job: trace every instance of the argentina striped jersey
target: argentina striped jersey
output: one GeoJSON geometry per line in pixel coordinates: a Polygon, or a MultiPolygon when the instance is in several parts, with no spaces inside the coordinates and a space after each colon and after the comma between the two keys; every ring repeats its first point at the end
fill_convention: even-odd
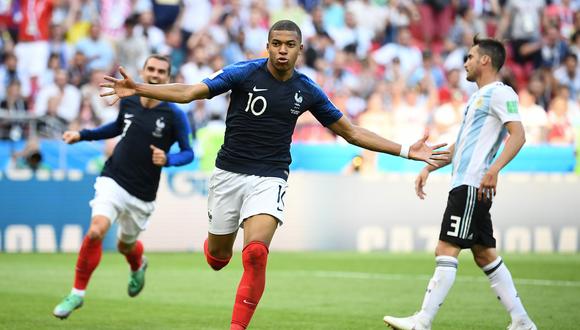
{"type": "Polygon", "coordinates": [[[511,121],[521,121],[518,111],[518,97],[512,88],[500,82],[494,82],[481,87],[469,100],[464,114],[464,118],[456,142],[453,156],[452,189],[461,185],[468,185],[478,188],[483,177],[489,168],[507,132],[504,124],[511,121]]]}

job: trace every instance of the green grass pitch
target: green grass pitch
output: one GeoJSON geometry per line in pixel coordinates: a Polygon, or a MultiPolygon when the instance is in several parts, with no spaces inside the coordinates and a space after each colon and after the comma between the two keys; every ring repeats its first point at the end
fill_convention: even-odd
{"type": "MultiPolygon", "coordinates": [[[[51,313],[53,308],[71,289],[76,254],[0,254],[0,329],[228,329],[235,292],[241,273],[240,252],[236,253],[230,264],[220,272],[210,271],[201,253],[184,253],[178,254],[150,253],[145,290],[136,298],[128,298],[126,291],[129,268],[120,254],[105,253],[91,281],[84,306],[64,321],[54,318],[51,313]]],[[[434,267],[434,259],[431,254],[345,253],[292,253],[272,252],[269,259],[266,290],[249,329],[386,329],[382,321],[384,314],[409,315],[420,307],[425,287],[434,267]]],[[[504,255],[504,259],[516,281],[516,285],[526,307],[540,329],[580,329],[580,255],[535,255],[504,255]]],[[[510,318],[493,294],[484,275],[473,263],[470,253],[466,251],[461,255],[457,280],[433,325],[433,329],[505,329],[510,318]]]]}

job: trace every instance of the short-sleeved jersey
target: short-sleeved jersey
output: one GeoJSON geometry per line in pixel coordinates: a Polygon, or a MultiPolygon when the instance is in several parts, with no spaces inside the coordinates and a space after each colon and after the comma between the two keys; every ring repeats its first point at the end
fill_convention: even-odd
{"type": "Polygon", "coordinates": [[[507,132],[504,124],[511,121],[521,121],[518,111],[518,97],[512,88],[500,82],[494,82],[484,86],[474,93],[468,102],[459,134],[455,146],[453,158],[453,164],[452,189],[461,185],[467,185],[479,188],[483,177],[489,168],[507,132]]]}
{"type": "Polygon", "coordinates": [[[148,109],[143,107],[138,96],[131,96],[121,100],[120,110],[116,121],[95,129],[81,131],[81,140],[99,140],[121,135],[121,139],[117,144],[112,155],[106,162],[101,175],[111,178],[132,195],[144,201],[151,201],[155,200],[162,168],[152,163],[152,151],[149,145],[154,145],[167,153],[174,142],[178,142],[181,152],[167,155],[167,166],[176,166],[188,164],[193,160],[193,152],[190,144],[191,134],[191,128],[185,114],[172,103],[162,102],[153,108],[148,109]]]}
{"type": "Polygon", "coordinates": [[[342,114],[331,102],[321,89],[310,79],[296,70],[288,81],[279,81],[267,70],[267,59],[257,59],[237,63],[226,67],[202,81],[209,87],[211,97],[232,90],[231,98],[226,119],[226,129],[224,141],[216,160],[216,167],[232,172],[252,175],[276,177],[287,179],[291,162],[290,145],[297,118],[306,111],[310,111],[322,125],[327,126],[339,120],[342,114]]]}

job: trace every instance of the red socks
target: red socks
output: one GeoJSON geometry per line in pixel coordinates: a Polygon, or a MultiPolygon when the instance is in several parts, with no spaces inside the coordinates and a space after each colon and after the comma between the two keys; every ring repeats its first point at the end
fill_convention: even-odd
{"type": "Polygon", "coordinates": [[[141,241],[137,240],[132,250],[129,254],[124,254],[127,261],[130,265],[131,270],[134,272],[138,270],[141,265],[142,258],[143,252],[144,249],[142,244],[141,241]]]}
{"type": "Polygon", "coordinates": [[[207,262],[212,268],[213,269],[217,271],[221,269],[226,266],[229,262],[231,258],[232,257],[230,257],[226,259],[219,259],[214,257],[209,253],[208,244],[208,240],[206,239],[204,243],[204,253],[206,257],[207,262]]]}
{"type": "Polygon", "coordinates": [[[244,271],[240,282],[238,288],[232,316],[231,329],[245,329],[248,325],[251,319],[263,293],[265,286],[266,267],[268,254],[268,247],[262,242],[256,241],[252,241],[243,249],[242,256],[244,271]]]}
{"type": "Polygon", "coordinates": [[[74,288],[80,290],[85,290],[87,286],[93,271],[96,269],[100,261],[102,253],[102,241],[98,239],[91,240],[88,236],[85,236],[78,257],[76,267],[74,284],[74,288]]]}

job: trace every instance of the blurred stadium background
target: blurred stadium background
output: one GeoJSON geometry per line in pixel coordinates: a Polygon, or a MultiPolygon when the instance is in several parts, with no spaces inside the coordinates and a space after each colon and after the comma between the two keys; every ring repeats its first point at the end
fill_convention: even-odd
{"type": "MultiPolygon", "coordinates": [[[[25,255],[18,252],[76,252],[89,223],[92,183],[116,141],[84,142],[69,147],[59,140],[64,129],[92,128],[114,119],[118,109],[99,96],[98,84],[104,74],[115,75],[122,64],[135,78],[146,56],[157,52],[171,58],[173,82],[194,83],[235,61],[264,56],[269,25],[282,18],[292,19],[302,27],[304,48],[298,68],[318,83],[351,121],[399,142],[412,142],[429,131],[431,142],[454,142],[466,100],[477,87],[464,79],[463,61],[475,34],[505,39],[509,57],[500,75],[520,94],[520,111],[527,135],[526,146],[500,176],[498,198],[492,210],[500,251],[509,255],[510,264],[519,262],[513,276],[532,281],[521,286],[541,329],[575,329],[580,319],[565,312],[580,308],[579,242],[580,214],[577,203],[580,192],[579,140],[580,136],[580,1],[576,0],[229,0],[0,0],[0,253],[0,302],[3,307],[13,302],[12,308],[0,311],[0,328],[37,327],[48,320],[33,318],[22,324],[24,307],[46,314],[70,283],[75,255],[25,255]],[[45,286],[13,285],[41,279],[45,286]],[[43,298],[36,303],[25,302],[40,291],[43,298]]],[[[433,174],[427,187],[428,199],[420,202],[413,193],[413,177],[423,165],[402,159],[362,151],[336,138],[307,113],[300,117],[293,139],[290,187],[287,197],[287,221],[275,236],[270,271],[274,282],[294,279],[292,286],[328,298],[317,305],[290,305],[283,293],[276,298],[276,288],[268,291],[254,328],[313,329],[373,329],[387,308],[402,313],[411,312],[421,295],[426,275],[432,271],[431,256],[447,196],[449,169],[433,174]],[[306,285],[315,272],[326,272],[314,284],[306,285]],[[260,314],[275,316],[260,324],[260,314]],[[329,278],[336,284],[332,289],[324,287],[329,278]],[[375,271],[386,283],[371,279],[375,271]]],[[[196,162],[184,168],[164,170],[158,195],[158,207],[143,238],[148,252],[199,252],[206,234],[206,184],[223,130],[228,94],[213,99],[179,105],[190,119],[195,133],[196,162]]],[[[476,304],[475,315],[463,315],[463,304],[470,304],[469,294],[450,304],[439,326],[445,329],[495,329],[507,322],[500,314],[495,321],[487,320],[489,304],[476,304]]],[[[157,254],[152,258],[169,269],[157,275],[166,281],[210,278],[198,254],[157,254]],[[189,274],[189,260],[195,260],[195,273],[189,274]],[[165,257],[177,264],[163,263],[165,257]]],[[[185,314],[200,308],[209,313],[196,328],[219,329],[222,319],[228,319],[231,298],[214,291],[192,288],[184,289],[225,300],[215,315],[204,304],[189,306],[183,296],[170,306],[185,314]]],[[[112,312],[105,307],[124,305],[102,282],[91,285],[103,305],[94,312],[112,312]]],[[[117,278],[126,271],[120,258],[115,266],[103,265],[97,273],[117,278]]],[[[231,267],[225,275],[216,275],[233,287],[240,269],[231,267]]],[[[171,318],[161,316],[149,328],[185,328],[184,324],[161,325],[171,318]]],[[[102,328],[130,328],[118,314],[102,328]]],[[[166,302],[163,292],[179,289],[161,286],[154,300],[166,302]]],[[[113,251],[115,235],[108,235],[104,246],[113,251]]],[[[493,302],[492,295],[480,288],[484,300],[493,302]]],[[[477,273],[465,258],[467,272],[477,273]]],[[[168,312],[162,304],[148,306],[168,312]]]]}

